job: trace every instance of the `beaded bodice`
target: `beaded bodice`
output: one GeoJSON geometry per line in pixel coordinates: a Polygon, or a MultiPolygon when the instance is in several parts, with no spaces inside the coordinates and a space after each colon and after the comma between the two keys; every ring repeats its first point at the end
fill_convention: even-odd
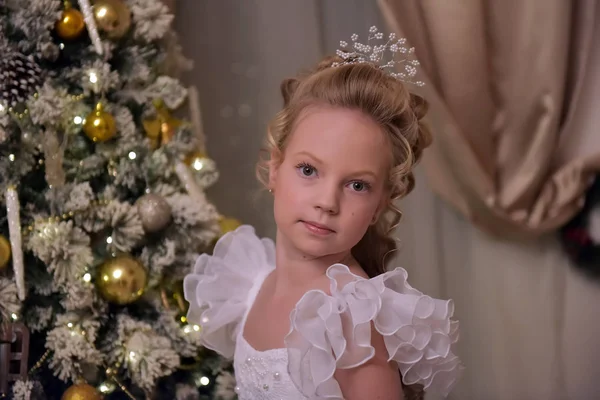
{"type": "Polygon", "coordinates": [[[241,333],[237,339],[234,361],[234,365],[236,381],[236,390],[239,400],[304,400],[307,398],[296,388],[289,375],[287,369],[288,362],[287,349],[282,348],[265,351],[256,351],[245,339],[241,333]]]}

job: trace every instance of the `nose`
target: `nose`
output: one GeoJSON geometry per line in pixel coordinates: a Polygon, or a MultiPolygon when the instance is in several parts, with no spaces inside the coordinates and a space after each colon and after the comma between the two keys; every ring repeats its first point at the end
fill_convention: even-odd
{"type": "Polygon", "coordinates": [[[322,185],[317,189],[315,207],[328,214],[334,215],[339,212],[339,198],[340,194],[337,185],[329,184],[331,185],[322,185]]]}

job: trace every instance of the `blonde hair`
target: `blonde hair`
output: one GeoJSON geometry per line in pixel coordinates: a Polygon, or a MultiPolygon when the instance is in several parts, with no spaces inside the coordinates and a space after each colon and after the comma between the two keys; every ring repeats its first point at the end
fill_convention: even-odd
{"type": "Polygon", "coordinates": [[[357,245],[352,250],[352,255],[371,278],[386,271],[386,256],[396,250],[397,244],[390,234],[400,221],[402,213],[393,203],[406,195],[414,188],[415,182],[413,168],[420,158],[423,151],[431,142],[432,138],[429,130],[422,120],[427,111],[427,104],[424,99],[409,92],[404,84],[370,63],[358,63],[332,67],[331,63],[342,60],[337,57],[329,57],[320,62],[315,68],[282,82],[281,88],[284,104],[282,109],[269,124],[266,140],[266,145],[257,165],[257,175],[262,184],[267,185],[270,161],[281,162],[287,144],[295,123],[301,112],[309,106],[322,105],[360,110],[379,125],[388,138],[392,151],[392,167],[390,171],[387,190],[389,197],[386,210],[375,224],[371,225],[357,245]]]}

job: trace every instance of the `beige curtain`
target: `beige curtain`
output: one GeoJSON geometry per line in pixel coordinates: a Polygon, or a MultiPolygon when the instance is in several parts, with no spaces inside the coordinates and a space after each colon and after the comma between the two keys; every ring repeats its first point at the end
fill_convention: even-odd
{"type": "Polygon", "coordinates": [[[600,37],[599,10],[595,1],[570,1],[444,2],[423,0],[378,1],[390,28],[407,36],[417,50],[428,84],[425,95],[432,104],[431,120],[436,144],[426,155],[420,185],[402,204],[406,217],[398,232],[403,247],[395,263],[408,269],[412,284],[429,293],[454,299],[461,326],[459,353],[466,366],[464,377],[450,399],[516,399],[573,400],[598,398],[600,363],[600,285],[576,273],[551,231],[575,213],[591,172],[597,171],[600,146],[598,105],[600,101],[600,46],[592,46],[592,38],[600,37]]]}
{"type": "Polygon", "coordinates": [[[597,0],[457,1],[419,0],[379,0],[379,5],[391,29],[407,37],[416,49],[427,85],[425,92],[439,121],[434,144],[425,161],[427,174],[435,191],[481,228],[492,233],[537,234],[553,230],[569,219],[578,209],[592,173],[600,168],[600,154],[588,154],[584,157],[566,158],[559,156],[561,139],[568,142],[575,123],[573,116],[577,108],[586,61],[592,44],[593,28],[598,11],[597,0]]]}

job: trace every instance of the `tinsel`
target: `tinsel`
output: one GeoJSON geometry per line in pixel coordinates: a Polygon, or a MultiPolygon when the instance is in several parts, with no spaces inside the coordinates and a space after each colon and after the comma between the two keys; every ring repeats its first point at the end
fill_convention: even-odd
{"type": "Polygon", "coordinates": [[[7,216],[9,227],[9,233],[12,256],[12,261],[18,297],[21,301],[25,300],[26,295],[25,280],[25,272],[23,255],[21,229],[20,214],[20,204],[17,189],[13,186],[9,186],[6,191],[5,195],[7,210],[7,216]]]}
{"type": "Polygon", "coordinates": [[[198,142],[197,151],[204,153],[206,152],[205,143],[206,139],[203,127],[202,120],[201,110],[199,102],[199,97],[197,89],[194,85],[188,88],[188,96],[190,117],[195,136],[198,142]]]}
{"type": "Polygon", "coordinates": [[[84,17],[84,20],[91,40],[95,50],[101,56],[104,52],[102,41],[99,35],[94,16],[92,7],[89,0],[79,0],[79,4],[84,17]]]}
{"type": "Polygon", "coordinates": [[[66,177],[63,168],[63,159],[66,143],[66,139],[63,139],[61,144],[56,132],[50,129],[47,129],[44,134],[43,145],[45,160],[45,166],[46,180],[50,187],[60,187],[64,185],[66,177]]]}
{"type": "Polygon", "coordinates": [[[185,188],[188,193],[197,201],[202,203],[206,203],[206,197],[203,191],[197,183],[195,178],[193,174],[187,165],[180,161],[176,161],[175,166],[175,171],[180,181],[185,188]]]}

